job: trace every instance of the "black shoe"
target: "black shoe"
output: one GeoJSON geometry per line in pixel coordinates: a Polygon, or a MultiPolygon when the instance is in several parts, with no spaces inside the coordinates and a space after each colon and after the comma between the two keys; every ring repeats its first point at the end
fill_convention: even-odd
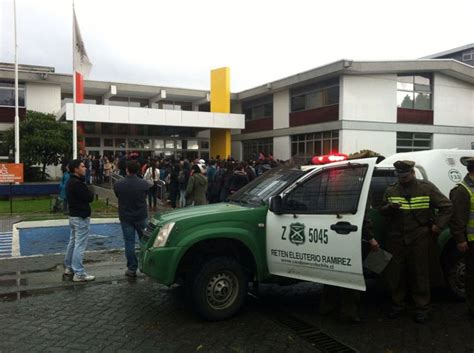
{"type": "Polygon", "coordinates": [[[133,278],[137,277],[136,271],[126,270],[125,272],[125,276],[133,278]]]}
{"type": "Polygon", "coordinates": [[[428,318],[426,313],[422,312],[416,312],[414,317],[414,321],[417,323],[418,323],[422,324],[426,322],[428,318]]]}
{"type": "Polygon", "coordinates": [[[399,307],[392,307],[390,311],[387,315],[388,318],[391,319],[396,319],[400,317],[403,311],[403,308],[399,307]]]}

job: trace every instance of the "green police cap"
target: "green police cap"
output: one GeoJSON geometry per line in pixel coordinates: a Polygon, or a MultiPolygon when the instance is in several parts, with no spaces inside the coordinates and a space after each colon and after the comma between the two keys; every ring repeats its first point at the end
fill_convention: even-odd
{"type": "Polygon", "coordinates": [[[398,161],[397,161],[393,164],[395,168],[396,174],[400,176],[404,176],[402,175],[407,174],[414,168],[415,164],[415,162],[407,160],[400,160],[398,161]]]}

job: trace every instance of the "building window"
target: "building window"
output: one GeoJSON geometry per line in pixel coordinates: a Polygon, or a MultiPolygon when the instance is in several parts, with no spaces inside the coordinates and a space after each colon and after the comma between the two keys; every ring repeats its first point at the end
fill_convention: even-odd
{"type": "Polygon", "coordinates": [[[248,140],[242,141],[243,147],[243,159],[247,161],[248,160],[257,160],[262,152],[266,157],[273,153],[273,138],[263,138],[265,139],[260,139],[248,140]]]}
{"type": "Polygon", "coordinates": [[[246,102],[242,102],[242,111],[245,116],[246,121],[258,119],[262,118],[266,118],[273,117],[273,96],[271,95],[259,99],[246,102]]]}
{"type": "Polygon", "coordinates": [[[324,155],[338,152],[339,148],[339,131],[335,130],[336,131],[329,131],[296,135],[291,136],[291,152],[292,156],[306,159],[310,159],[314,156],[324,155]]]}
{"type": "Polygon", "coordinates": [[[399,75],[397,81],[397,103],[399,108],[413,109],[428,110],[432,109],[432,74],[424,74],[422,75],[399,75]]]}
{"type": "MultiPolygon", "coordinates": [[[[14,83],[0,82],[0,106],[4,106],[13,107],[15,106],[15,87],[14,83]]],[[[25,88],[24,84],[18,84],[18,103],[19,107],[25,107],[25,88]]]]}
{"type": "Polygon", "coordinates": [[[87,148],[90,147],[101,147],[101,139],[98,137],[85,137],[85,144],[87,148]]]}
{"type": "Polygon", "coordinates": [[[397,132],[397,153],[402,152],[411,152],[415,151],[428,150],[432,149],[432,134],[428,133],[421,133],[401,132],[397,132]]]}
{"type": "Polygon", "coordinates": [[[469,61],[474,60],[474,49],[472,49],[472,50],[464,52],[462,55],[462,61],[469,61]]]}
{"type": "Polygon", "coordinates": [[[164,101],[160,103],[161,109],[171,110],[175,110],[192,111],[192,103],[188,102],[170,101],[164,101]]]}
{"type": "Polygon", "coordinates": [[[295,112],[300,111],[314,109],[331,105],[339,104],[339,78],[338,78],[298,88],[291,90],[291,112],[295,112]]]}

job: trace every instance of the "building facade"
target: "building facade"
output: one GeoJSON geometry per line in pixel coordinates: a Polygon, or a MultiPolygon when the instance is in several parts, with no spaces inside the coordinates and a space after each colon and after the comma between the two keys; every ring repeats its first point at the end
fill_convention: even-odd
{"type": "MultiPolygon", "coordinates": [[[[81,122],[87,152],[108,155],[129,151],[138,151],[145,155],[154,155],[181,158],[211,158],[210,128],[232,130],[232,156],[237,159],[256,159],[261,152],[283,160],[295,157],[305,160],[313,156],[335,152],[348,153],[369,149],[388,156],[398,152],[443,148],[474,149],[474,43],[425,58],[406,61],[360,61],[342,60],[231,95],[231,114],[210,113],[209,91],[107,82],[85,81],[85,104],[76,105],[76,119],[81,122]]],[[[20,115],[25,115],[26,109],[55,114],[59,120],[72,120],[72,75],[56,74],[53,68],[28,66],[20,66],[20,115]]],[[[14,114],[13,73],[11,64],[0,64],[0,132],[12,127],[14,114]]],[[[3,145],[0,155],[8,154],[3,145]]]]}

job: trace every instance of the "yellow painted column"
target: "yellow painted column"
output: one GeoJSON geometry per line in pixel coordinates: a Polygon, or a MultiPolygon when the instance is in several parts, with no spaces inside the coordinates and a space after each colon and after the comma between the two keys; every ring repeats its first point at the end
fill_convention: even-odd
{"type": "MultiPolygon", "coordinates": [[[[230,68],[226,67],[217,69],[211,71],[211,85],[210,104],[211,112],[218,113],[230,113],[230,68]]],[[[225,159],[231,155],[231,138],[230,129],[211,129],[210,134],[210,156],[215,158],[219,155],[221,159],[225,159]]]]}

